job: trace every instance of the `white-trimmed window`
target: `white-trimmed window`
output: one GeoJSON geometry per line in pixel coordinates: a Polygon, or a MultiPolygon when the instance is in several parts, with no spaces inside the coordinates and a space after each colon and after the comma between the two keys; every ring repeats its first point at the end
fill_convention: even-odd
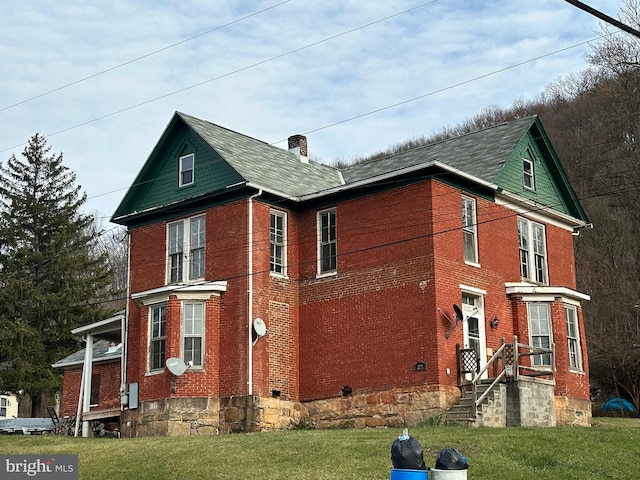
{"type": "Polygon", "coordinates": [[[205,216],[198,216],[168,224],[167,283],[176,283],[183,282],[185,278],[192,280],[202,279],[205,275],[205,248],[206,236],[205,232],[206,226],[205,216]]]}
{"type": "Polygon", "coordinates": [[[166,305],[157,305],[149,308],[149,371],[153,371],[163,369],[165,360],[166,324],[166,305]]]}
{"type": "Polygon", "coordinates": [[[7,410],[9,405],[8,398],[4,396],[0,396],[0,417],[6,417],[7,415],[7,410]]]}
{"type": "Polygon", "coordinates": [[[179,186],[181,187],[190,185],[194,183],[194,154],[188,154],[179,158],[179,186]]]}
{"type": "MultiPolygon", "coordinates": [[[[533,347],[546,348],[551,348],[552,342],[552,335],[550,317],[550,307],[548,303],[540,302],[530,302],[528,307],[530,338],[530,343],[533,347]]],[[[544,353],[531,356],[531,361],[533,366],[551,366],[551,353],[544,353]]]]}
{"type": "Polygon", "coordinates": [[[583,371],[580,344],[580,340],[578,324],[577,310],[575,306],[565,304],[564,308],[567,332],[569,363],[570,370],[583,371]]]}
{"type": "Polygon", "coordinates": [[[543,284],[548,284],[545,230],[544,225],[518,217],[518,231],[521,277],[524,279],[543,284]]]}
{"type": "Polygon", "coordinates": [[[183,359],[185,363],[191,362],[194,367],[202,367],[203,363],[204,315],[204,302],[184,302],[182,311],[183,315],[183,359]]]}
{"type": "Polygon", "coordinates": [[[533,161],[527,158],[523,158],[523,184],[525,188],[531,190],[535,190],[534,167],[533,161]]]}
{"type": "Polygon", "coordinates": [[[281,275],[286,275],[286,237],[287,217],[285,212],[274,210],[272,210],[270,216],[270,272],[281,275]]]}
{"type": "Polygon", "coordinates": [[[318,236],[318,275],[334,274],[337,270],[337,259],[336,214],[335,208],[318,212],[317,222],[318,236]]]}
{"type": "Polygon", "coordinates": [[[465,262],[477,264],[478,260],[477,229],[476,206],[476,202],[474,198],[462,196],[462,224],[463,236],[464,258],[465,262]]]}

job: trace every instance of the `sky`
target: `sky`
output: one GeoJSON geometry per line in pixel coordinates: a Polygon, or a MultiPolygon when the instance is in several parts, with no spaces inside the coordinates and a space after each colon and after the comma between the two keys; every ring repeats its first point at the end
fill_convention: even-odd
{"type": "MultiPolygon", "coordinates": [[[[167,0],[111,1],[65,0],[0,0],[0,162],[4,163],[14,154],[19,158],[28,139],[36,133],[44,135],[53,152],[63,154],[65,165],[72,170],[88,198],[83,211],[94,215],[107,228],[114,227],[108,221],[177,110],[287,149],[286,139],[293,134],[306,134],[310,158],[327,163],[373,154],[405,140],[430,135],[448,126],[452,127],[490,107],[510,107],[516,99],[533,100],[550,84],[587,68],[590,43],[598,38],[602,21],[562,0],[253,0],[167,0]]],[[[584,0],[589,5],[617,19],[623,0],[584,0]]]]}

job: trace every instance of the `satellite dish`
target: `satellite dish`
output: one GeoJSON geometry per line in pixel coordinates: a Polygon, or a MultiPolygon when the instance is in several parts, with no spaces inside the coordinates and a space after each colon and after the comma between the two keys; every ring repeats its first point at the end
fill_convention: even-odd
{"type": "Polygon", "coordinates": [[[266,325],[262,318],[255,318],[255,319],[253,323],[253,327],[255,332],[258,337],[263,337],[267,332],[266,325]]]}
{"type": "Polygon", "coordinates": [[[453,303],[453,308],[455,312],[456,318],[456,322],[461,321],[465,320],[464,319],[463,313],[461,309],[458,305],[454,304],[453,303]]]}
{"type": "Polygon", "coordinates": [[[165,363],[168,370],[175,376],[181,376],[185,372],[188,367],[180,358],[168,358],[165,363]]]}

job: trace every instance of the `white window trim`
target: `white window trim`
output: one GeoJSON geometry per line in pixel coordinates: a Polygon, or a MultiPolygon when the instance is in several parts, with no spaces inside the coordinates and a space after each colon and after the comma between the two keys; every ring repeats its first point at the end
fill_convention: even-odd
{"type": "Polygon", "coordinates": [[[523,157],[523,186],[526,190],[535,191],[535,177],[534,164],[533,160],[529,158],[523,157]],[[530,169],[530,173],[526,173],[525,164],[529,165],[530,169]],[[527,185],[525,179],[530,178],[531,185],[529,186],[527,185]]]}
{"type": "Polygon", "coordinates": [[[206,324],[206,304],[204,299],[196,299],[192,300],[181,301],[181,330],[180,345],[181,357],[186,363],[185,338],[187,338],[185,331],[186,327],[185,314],[185,304],[198,304],[202,305],[202,329],[200,335],[190,335],[190,337],[195,337],[199,336],[201,340],[200,365],[195,364],[189,368],[192,370],[203,370],[205,366],[205,346],[206,324]]]}
{"type": "MultiPolygon", "coordinates": [[[[527,302],[527,318],[529,338],[529,345],[533,346],[533,335],[531,325],[531,312],[530,307],[535,304],[540,305],[544,305],[546,308],[549,331],[548,335],[549,339],[549,348],[553,348],[554,343],[553,334],[553,325],[551,307],[551,302],[536,301],[527,302]]],[[[549,369],[553,369],[554,360],[552,355],[550,365],[544,364],[535,365],[534,358],[538,355],[530,356],[532,365],[538,368],[549,369]]],[[[541,355],[548,355],[546,354],[538,354],[541,355]]]]}
{"type": "Polygon", "coordinates": [[[167,223],[166,232],[166,250],[165,254],[166,260],[166,267],[165,285],[178,284],[182,284],[200,281],[204,279],[206,274],[206,258],[207,254],[206,241],[206,215],[202,214],[180,220],[167,223]],[[203,269],[203,275],[198,277],[190,278],[191,272],[191,221],[202,217],[204,221],[205,236],[204,243],[204,258],[205,266],[203,269]],[[182,224],[183,237],[182,252],[182,272],[181,279],[177,281],[171,281],[171,274],[170,239],[170,230],[172,225],[182,224]]]}
{"type": "Polygon", "coordinates": [[[193,185],[195,181],[195,157],[194,152],[186,155],[179,157],[179,187],[183,187],[193,185]],[[192,163],[191,169],[183,169],[183,161],[188,158],[191,157],[192,163]],[[191,181],[187,183],[183,182],[183,173],[189,170],[191,171],[191,181]]]}
{"type": "Polygon", "coordinates": [[[575,322],[575,328],[577,336],[575,339],[569,337],[568,325],[567,328],[567,344],[569,359],[569,370],[575,372],[584,372],[583,360],[582,359],[581,343],[580,330],[578,316],[578,312],[576,306],[570,304],[564,303],[565,324],[567,319],[567,311],[573,312],[572,315],[575,322]],[[571,340],[575,340],[576,344],[576,354],[577,366],[571,366],[571,351],[570,344],[571,340]]]}
{"type": "Polygon", "coordinates": [[[479,267],[478,239],[477,218],[477,204],[476,199],[462,194],[462,203],[463,213],[465,210],[465,203],[471,203],[471,225],[464,225],[464,213],[463,216],[463,223],[462,227],[463,233],[463,256],[466,264],[479,267]],[[468,232],[473,235],[474,260],[466,259],[465,246],[464,238],[468,232]]]}
{"type": "Polygon", "coordinates": [[[164,372],[164,364],[157,368],[152,368],[152,360],[151,349],[153,330],[153,312],[155,309],[164,307],[165,311],[165,333],[164,338],[165,346],[165,350],[163,363],[166,362],[166,350],[167,344],[166,329],[168,309],[168,305],[165,303],[158,303],[160,304],[149,305],[148,310],[148,326],[147,355],[147,363],[146,374],[155,374],[164,372]]]}
{"type": "Polygon", "coordinates": [[[283,240],[281,245],[282,249],[282,272],[277,272],[271,269],[271,246],[275,243],[271,241],[271,225],[270,228],[270,275],[281,277],[287,277],[288,274],[287,269],[287,264],[288,236],[288,217],[287,212],[282,211],[274,209],[270,210],[270,226],[271,224],[271,217],[273,216],[282,217],[282,232],[283,240]]]}
{"type": "Polygon", "coordinates": [[[317,273],[316,277],[319,278],[328,277],[337,275],[337,260],[338,256],[337,247],[337,220],[336,207],[332,208],[326,209],[317,212],[317,273]],[[336,229],[336,237],[333,242],[336,244],[336,267],[332,270],[322,271],[322,215],[332,213],[334,214],[336,229]]]}
{"type": "Polygon", "coordinates": [[[528,245],[527,247],[528,257],[527,265],[529,274],[528,278],[522,275],[522,264],[520,243],[518,245],[518,250],[520,274],[522,279],[538,284],[544,285],[548,285],[549,281],[548,260],[548,254],[546,236],[546,226],[541,223],[535,222],[524,217],[517,216],[517,221],[518,225],[523,221],[526,225],[526,234],[528,245]],[[543,277],[542,281],[536,280],[536,265],[535,258],[536,254],[534,248],[534,226],[540,227],[542,231],[543,245],[544,254],[543,255],[544,262],[543,267],[543,277]]]}

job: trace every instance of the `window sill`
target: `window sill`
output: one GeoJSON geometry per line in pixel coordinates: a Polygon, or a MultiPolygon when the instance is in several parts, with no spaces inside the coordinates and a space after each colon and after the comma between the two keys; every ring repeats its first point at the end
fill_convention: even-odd
{"type": "Polygon", "coordinates": [[[337,277],[337,271],[333,271],[331,272],[319,273],[316,275],[316,279],[319,279],[333,277],[337,277]]]}
{"type": "Polygon", "coordinates": [[[145,376],[151,376],[158,375],[166,372],[165,371],[164,369],[159,370],[157,370],[149,371],[145,372],[145,376]]]}
{"type": "Polygon", "coordinates": [[[477,268],[481,268],[481,265],[478,263],[465,260],[465,264],[469,266],[477,268]]]}
{"type": "Polygon", "coordinates": [[[275,272],[271,272],[270,270],[270,277],[276,278],[279,279],[289,279],[289,277],[285,274],[275,272]]]}

